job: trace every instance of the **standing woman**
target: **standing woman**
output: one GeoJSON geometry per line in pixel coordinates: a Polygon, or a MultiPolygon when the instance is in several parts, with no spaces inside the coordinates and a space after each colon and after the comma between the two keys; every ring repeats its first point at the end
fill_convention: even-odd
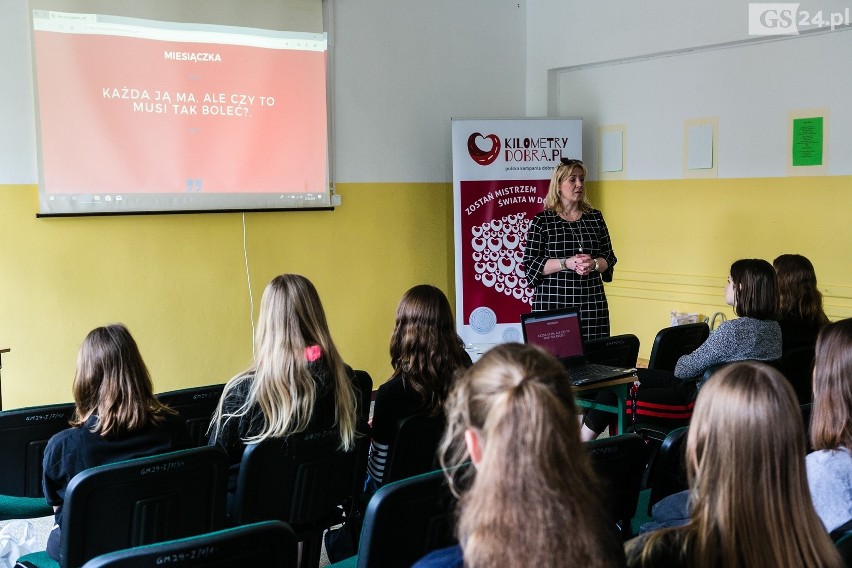
{"type": "Polygon", "coordinates": [[[628,566],[635,568],[671,567],[710,568],[750,568],[768,566],[775,568],[841,568],[843,564],[814,509],[808,490],[804,461],[805,435],[798,402],[790,384],[778,371],[762,363],[750,361],[737,363],[719,371],[700,392],[687,437],[686,464],[690,490],[691,512],[687,525],[663,529],[640,536],[626,544],[628,566]]]}
{"type": "Polygon", "coordinates": [[[94,329],[88,334],[80,347],[72,390],[75,404],[71,427],[51,437],[46,447],[43,462],[43,489],[47,501],[55,510],[55,524],[47,542],[47,553],[55,560],[59,560],[62,510],[68,484],[75,475],[92,467],[189,448],[191,441],[184,421],[175,411],[160,403],[153,393],[152,381],[135,341],[124,325],[114,324],[94,329]]]}
{"type": "Polygon", "coordinates": [[[337,428],[341,447],[348,450],[354,447],[356,432],[356,396],[349,369],[343,362],[329,333],[325,314],[316,289],[310,281],[301,275],[284,274],[276,277],[267,285],[261,301],[260,316],[255,338],[256,352],[254,363],[227,383],[212,420],[210,442],[223,448],[230,458],[231,468],[229,491],[234,492],[239,466],[246,444],[260,442],[268,438],[280,438],[299,432],[337,428]]]}
{"type": "Polygon", "coordinates": [[[524,568],[533,566],[603,568],[624,566],[624,551],[612,524],[602,511],[599,489],[587,452],[580,440],[571,387],[560,362],[536,346],[508,343],[493,348],[458,379],[447,404],[448,424],[441,450],[441,463],[454,494],[459,494],[457,532],[460,545],[433,552],[416,563],[414,568],[524,568]],[[463,470],[458,465],[472,460],[473,466],[463,470]],[[463,471],[464,479],[455,479],[463,471]]]}
{"type": "Polygon", "coordinates": [[[372,438],[368,468],[367,491],[374,493],[382,484],[386,460],[397,422],[405,417],[425,412],[434,415],[443,415],[445,401],[449,393],[456,371],[471,366],[471,360],[455,330],[455,323],[448,300],[441,290],[426,284],[413,287],[404,294],[397,308],[396,321],[390,344],[390,352],[393,375],[376,393],[372,424],[372,438]]]}
{"type": "Polygon", "coordinates": [[[815,508],[827,530],[831,532],[852,519],[852,319],[846,319],[825,326],[817,339],[813,383],[814,398],[811,416],[810,435],[811,446],[816,450],[806,458],[809,485],[815,508]]]}
{"type": "Polygon", "coordinates": [[[617,260],[613,252],[609,233],[601,212],[593,208],[587,198],[585,187],[586,170],[582,161],[563,158],[553,171],[543,211],[534,217],[527,234],[524,263],[528,285],[535,290],[532,311],[540,311],[575,306],[580,306],[583,339],[587,340],[610,336],[610,326],[608,304],[602,283],[612,281],[614,266],[617,260]]]}
{"type": "Polygon", "coordinates": [[[797,254],[785,254],[778,257],[772,262],[777,275],[779,294],[779,309],[778,320],[781,327],[784,352],[799,347],[814,346],[820,329],[829,322],[823,308],[822,295],[818,289],[815,271],[812,263],[808,258],[797,254]]]}

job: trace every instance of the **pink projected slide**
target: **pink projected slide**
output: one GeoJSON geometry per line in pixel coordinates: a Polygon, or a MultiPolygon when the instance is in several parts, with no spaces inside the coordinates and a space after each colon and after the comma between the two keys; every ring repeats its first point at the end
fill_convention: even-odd
{"type": "Polygon", "coordinates": [[[131,37],[34,31],[44,189],[49,193],[305,193],[326,191],[327,127],[326,102],[326,51],[279,49],[217,44],[168,41],[131,37]]]}
{"type": "Polygon", "coordinates": [[[542,347],[558,358],[566,358],[583,354],[582,338],[577,317],[556,317],[528,321],[526,325],[527,342],[542,347]]]}

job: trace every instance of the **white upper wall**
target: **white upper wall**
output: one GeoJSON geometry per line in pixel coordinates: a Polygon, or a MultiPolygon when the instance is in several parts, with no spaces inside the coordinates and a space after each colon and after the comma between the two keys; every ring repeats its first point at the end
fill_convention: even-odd
{"type": "MultiPolygon", "coordinates": [[[[546,115],[548,110],[548,70],[624,58],[719,44],[748,39],[749,2],[742,0],[655,0],[651,2],[637,2],[630,0],[536,0],[527,4],[527,75],[526,108],[530,116],[546,115]]],[[[800,18],[806,10],[812,20],[820,10],[826,20],[830,12],[845,13],[850,9],[849,0],[807,0],[799,3],[800,18]]]]}
{"type": "Polygon", "coordinates": [[[37,172],[34,95],[31,70],[27,4],[26,0],[3,1],[0,5],[0,184],[37,184],[37,172]]]}
{"type": "MultiPolygon", "coordinates": [[[[333,146],[336,182],[448,182],[452,180],[450,118],[496,118],[523,117],[525,112],[526,0],[432,0],[417,2],[409,0],[333,0],[334,82],[335,128],[333,146]]],[[[0,114],[0,183],[37,184],[34,111],[27,23],[27,0],[3,0],[0,4],[0,114]]]]}
{"type": "MultiPolygon", "coordinates": [[[[849,175],[852,171],[848,157],[852,149],[852,103],[849,98],[852,78],[845,70],[852,43],[852,8],[843,1],[823,0],[798,3],[797,21],[841,18],[842,30],[768,37],[749,35],[749,3],[738,0],[663,0],[652,3],[637,3],[620,0],[578,1],[540,0],[528,4],[527,111],[530,115],[578,116],[584,119],[584,153],[591,179],[598,179],[599,127],[623,125],[626,131],[623,179],[682,179],[686,120],[711,117],[718,120],[717,147],[713,159],[720,178],[781,177],[793,174],[787,167],[791,152],[788,134],[791,113],[806,112],[827,117],[825,175],[849,175]]],[[[755,4],[762,9],[773,5],[755,4]]]]}
{"type": "Polygon", "coordinates": [[[340,182],[448,182],[452,180],[450,118],[509,118],[525,116],[526,0],[334,0],[334,121],[335,181],[340,182]]]}

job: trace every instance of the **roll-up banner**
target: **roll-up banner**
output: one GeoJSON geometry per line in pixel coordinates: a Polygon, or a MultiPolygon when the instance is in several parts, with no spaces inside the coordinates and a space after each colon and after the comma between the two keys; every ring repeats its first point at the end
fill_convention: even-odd
{"type": "Polygon", "coordinates": [[[542,210],[552,171],[562,157],[582,159],[582,118],[544,118],[540,119],[452,119],[452,136],[455,238],[456,328],[466,345],[493,344],[521,340],[520,315],[531,310],[533,290],[527,287],[523,263],[526,233],[532,218],[542,210]]]}

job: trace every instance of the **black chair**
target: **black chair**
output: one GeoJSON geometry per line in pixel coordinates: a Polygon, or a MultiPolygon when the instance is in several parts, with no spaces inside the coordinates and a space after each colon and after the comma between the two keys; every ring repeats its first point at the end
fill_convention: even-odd
{"type": "Polygon", "coordinates": [[[587,360],[592,363],[625,368],[632,368],[636,366],[640,347],[640,342],[637,336],[630,333],[616,336],[595,339],[584,342],[584,353],[587,360]]]}
{"type": "Polygon", "coordinates": [[[0,491],[0,520],[19,518],[32,518],[50,515],[52,511],[43,498],[42,483],[42,464],[44,451],[48,441],[53,435],[69,427],[69,423],[74,409],[74,404],[57,404],[10,410],[0,412],[0,491]]]}
{"type": "Polygon", "coordinates": [[[805,346],[792,349],[784,352],[780,361],[780,369],[784,375],[793,387],[799,401],[800,405],[811,403],[813,395],[812,389],[815,346],[805,346]]]}
{"type": "MultiPolygon", "coordinates": [[[[656,334],[647,369],[673,372],[679,358],[694,351],[709,337],[710,330],[708,324],[703,323],[687,324],[664,328],[656,334]]],[[[673,429],[689,425],[692,413],[692,403],[675,405],[659,404],[654,410],[655,424],[647,424],[642,421],[641,417],[645,411],[641,408],[637,409],[636,422],[628,431],[640,432],[649,444],[653,445],[673,429]],[[659,422],[665,422],[664,426],[659,422]]]]}
{"type": "Polygon", "coordinates": [[[664,328],[657,333],[653,344],[648,366],[648,369],[674,371],[677,360],[682,356],[696,350],[709,336],[710,330],[708,324],[703,323],[686,324],[664,328]]]}
{"type": "Polygon", "coordinates": [[[45,448],[49,439],[55,434],[70,427],[69,423],[74,410],[74,405],[69,403],[25,408],[0,412],[0,475],[0,494],[23,497],[43,497],[42,486],[42,461],[45,448]]]}
{"type": "Polygon", "coordinates": [[[603,486],[603,494],[606,499],[605,504],[621,535],[625,540],[631,536],[630,522],[636,512],[647,460],[647,450],[644,440],[637,434],[630,433],[596,440],[584,443],[590,456],[593,467],[603,486]]]}
{"type": "Polygon", "coordinates": [[[686,472],[685,453],[688,427],[682,427],[673,430],[667,434],[649,463],[643,487],[650,489],[647,513],[651,513],[652,506],[665,497],[679,492],[688,489],[688,484],[686,472]]]}
{"type": "Polygon", "coordinates": [[[202,447],[114,463],[85,470],[74,477],[68,485],[62,513],[62,537],[60,547],[60,560],[58,564],[44,552],[29,554],[19,559],[19,563],[38,568],[57,565],[63,568],[79,568],[88,560],[108,552],[206,533],[224,527],[228,461],[224,453],[214,447],[202,447]]]}
{"type": "Polygon", "coordinates": [[[353,370],[353,383],[357,391],[359,415],[366,421],[368,420],[371,406],[373,381],[370,375],[366,371],[360,370],[353,370]]]}
{"type": "Polygon", "coordinates": [[[207,434],[211,419],[220,399],[225,385],[221,384],[210,385],[176,390],[157,394],[159,401],[177,411],[186,422],[190,437],[193,441],[195,446],[205,446],[208,442],[207,434]]]}
{"type": "Polygon", "coordinates": [[[389,483],[438,469],[436,454],[446,425],[445,418],[442,414],[429,416],[426,412],[406,417],[397,422],[393,443],[389,446],[384,473],[383,483],[389,483]]]}
{"type": "Polygon", "coordinates": [[[297,551],[297,541],[292,529],[284,523],[277,521],[267,521],[161,543],[131,548],[98,556],[87,562],[82,568],[149,568],[157,566],[182,565],[203,568],[244,567],[248,566],[289,567],[296,565],[297,551]]]}
{"type": "Polygon", "coordinates": [[[363,475],[358,469],[361,455],[365,454],[366,438],[360,438],[354,450],[347,452],[341,451],[338,430],[334,429],[296,434],[283,439],[268,439],[259,443],[247,445],[241,462],[233,505],[230,511],[230,523],[239,525],[266,520],[283,520],[291,526],[302,545],[300,566],[314,568],[319,565],[323,531],[343,521],[344,514],[351,515],[359,481],[363,484],[363,475]]]}
{"type": "Polygon", "coordinates": [[[807,440],[807,449],[808,453],[813,451],[810,440],[810,426],[812,411],[812,403],[808,402],[810,403],[800,405],[800,409],[807,440]]]}
{"type": "Polygon", "coordinates": [[[358,498],[365,482],[371,435],[369,423],[373,391],[373,381],[368,372],[356,369],[353,373],[353,381],[358,399],[358,408],[359,426],[358,430],[359,438],[356,448],[356,469],[355,490],[352,495],[352,502],[345,505],[344,509],[350,514],[358,507],[358,498]]]}
{"type": "Polygon", "coordinates": [[[434,550],[455,544],[453,513],[456,501],[446,484],[442,470],[428,473],[383,485],[372,498],[366,510],[357,556],[331,566],[356,566],[360,568],[407,568],[421,557],[434,550]]]}

